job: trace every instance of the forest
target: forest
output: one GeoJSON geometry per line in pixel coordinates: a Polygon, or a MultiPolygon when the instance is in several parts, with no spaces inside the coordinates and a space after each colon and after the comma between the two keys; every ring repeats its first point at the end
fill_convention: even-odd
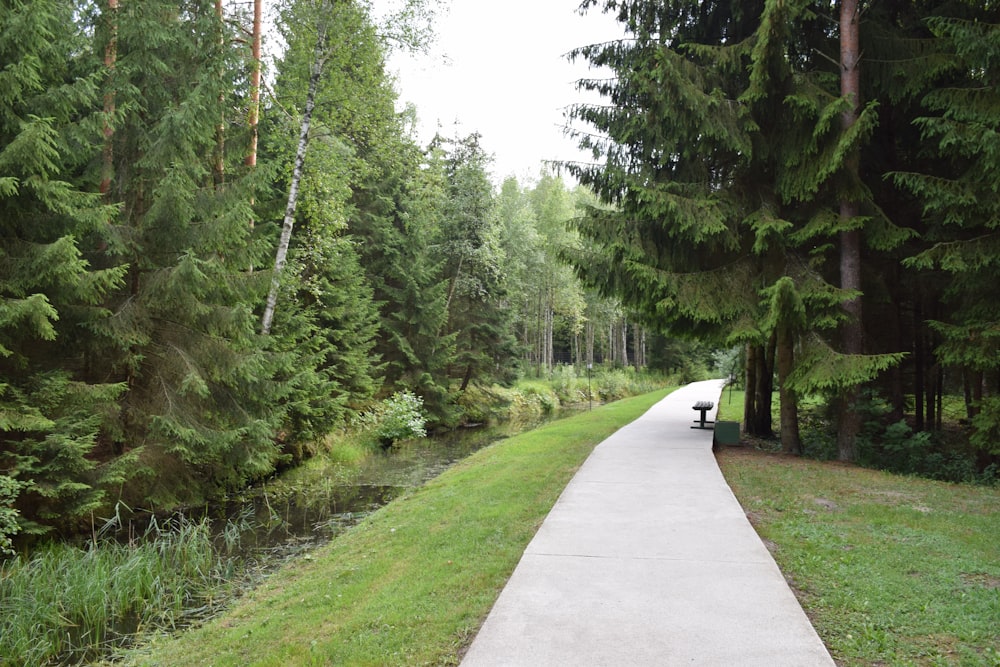
{"type": "MultiPolygon", "coordinates": [[[[646,366],[647,331],[620,303],[585,287],[559,255],[584,241],[566,225],[580,205],[598,205],[593,195],[546,170],[533,182],[497,181],[477,136],[438,136],[421,146],[412,132],[416,110],[400,107],[385,61],[390,49],[425,49],[429,32],[424,2],[412,1],[378,24],[364,1],[290,0],[278,3],[226,3],[214,0],[41,0],[0,6],[0,461],[0,551],[19,541],[88,530],[94,516],[111,516],[117,504],[163,511],[221,497],[309,457],[318,438],[359,421],[395,396],[414,398],[432,428],[451,428],[467,419],[457,398],[472,385],[507,384],[516,377],[547,377],[557,365],[646,366]],[[273,63],[260,55],[265,34],[283,45],[273,63]],[[262,26],[262,4],[276,20],[262,26]]],[[[669,349],[686,346],[650,334],[649,348],[665,351],[653,364],[693,363],[669,349]]]]}
{"type": "Polygon", "coordinates": [[[284,0],[271,4],[282,49],[272,63],[261,57],[261,0],[243,4],[204,0],[14,0],[0,8],[0,547],[19,537],[74,531],[114,502],[160,508],[195,503],[245,486],[309,456],[312,442],[401,391],[419,397],[433,426],[452,427],[464,420],[457,397],[470,387],[550,375],[558,365],[683,369],[731,351],[747,390],[744,430],[754,437],[772,437],[772,395],[778,391],[781,446],[790,453],[809,449],[799,423],[816,417],[836,434],[835,456],[844,460],[924,460],[933,452],[940,468],[957,450],[976,475],[995,476],[1000,452],[1000,327],[991,277],[1000,259],[998,204],[1000,9],[990,2],[583,0],[580,10],[613,12],[626,29],[626,40],[582,46],[568,56],[612,69],[614,77],[579,81],[607,102],[570,107],[566,123],[595,160],[542,171],[535,182],[496,181],[477,134],[438,137],[422,146],[413,131],[416,108],[401,108],[385,60],[391,49],[423,49],[429,37],[422,0],[405,2],[399,15],[376,21],[364,0],[284,0]],[[945,410],[957,395],[962,405],[956,435],[945,410]]]}
{"type": "Polygon", "coordinates": [[[790,454],[809,449],[802,424],[833,431],[832,454],[840,460],[879,464],[901,472],[939,474],[949,466],[966,469],[962,476],[995,479],[1000,448],[1000,333],[994,277],[1000,258],[998,199],[1000,140],[1000,6],[983,0],[693,1],[584,0],[581,9],[613,13],[626,30],[626,39],[576,48],[569,56],[611,69],[612,76],[579,81],[581,89],[600,92],[606,104],[580,104],[569,111],[579,143],[592,151],[594,163],[566,165],[568,170],[603,202],[574,225],[585,241],[574,261],[583,280],[645,315],[651,328],[745,349],[746,405],[742,426],[749,435],[772,437],[772,395],[778,393],[781,447],[790,454]]]}

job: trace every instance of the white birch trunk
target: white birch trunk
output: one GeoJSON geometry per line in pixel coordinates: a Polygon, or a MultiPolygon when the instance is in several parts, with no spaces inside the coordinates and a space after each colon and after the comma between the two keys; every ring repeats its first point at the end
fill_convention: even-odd
{"type": "Polygon", "coordinates": [[[293,228],[299,188],[302,176],[308,143],[311,118],[315,104],[316,93],[323,66],[322,51],[324,39],[324,32],[321,28],[318,33],[314,60],[311,71],[305,108],[300,128],[300,133],[281,235],[276,255],[270,290],[261,324],[261,335],[269,335],[279,292],[281,275],[286,263],[287,253],[293,228]]]}
{"type": "Polygon", "coordinates": [[[629,359],[627,349],[627,338],[628,324],[627,319],[623,318],[622,322],[620,344],[621,342],[621,359],[623,368],[629,366],[629,359]]]}

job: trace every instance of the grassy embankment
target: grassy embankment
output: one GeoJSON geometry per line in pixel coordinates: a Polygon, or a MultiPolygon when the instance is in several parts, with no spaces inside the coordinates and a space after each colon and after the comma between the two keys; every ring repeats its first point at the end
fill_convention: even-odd
{"type": "MultiPolygon", "coordinates": [[[[728,482],[790,582],[825,643],[840,665],[1000,665],[1000,488],[960,485],[889,474],[855,466],[786,456],[745,448],[725,448],[717,455],[728,482]]],[[[743,405],[722,400],[723,417],[738,419],[743,405]]]]}
{"type": "Polygon", "coordinates": [[[567,483],[598,442],[637,417],[670,391],[663,390],[612,403],[518,436],[478,452],[428,484],[392,502],[328,545],[276,574],[220,618],[176,638],[162,637],[130,658],[133,663],[148,665],[455,665],[540,524],[567,483]]]}
{"type": "MultiPolygon", "coordinates": [[[[391,665],[455,664],[551,503],[596,442],[643,411],[661,394],[620,402],[519,437],[479,453],[434,482],[383,509],[329,547],[277,575],[229,614],[178,639],[163,638],[134,658],[146,665],[309,664],[391,665]]],[[[729,482],[790,581],[825,642],[841,665],[1000,665],[1000,489],[957,485],[888,474],[846,465],[770,454],[749,448],[727,448],[718,457],[729,482]]]]}

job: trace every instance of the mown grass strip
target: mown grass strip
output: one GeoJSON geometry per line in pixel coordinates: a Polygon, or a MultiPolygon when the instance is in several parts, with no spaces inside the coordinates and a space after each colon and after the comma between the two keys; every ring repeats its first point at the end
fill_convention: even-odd
{"type": "MultiPolygon", "coordinates": [[[[729,484],[790,582],[824,642],[840,665],[958,665],[1000,667],[1000,488],[946,483],[898,475],[832,462],[823,462],[740,447],[720,450],[717,459],[729,484]]],[[[729,417],[738,419],[743,406],[739,391],[730,406],[724,393],[723,407],[729,417]]]]}
{"type": "Polygon", "coordinates": [[[671,390],[664,390],[612,403],[498,443],[477,453],[433,481],[380,509],[334,542],[277,573],[225,615],[204,626],[172,638],[162,637],[131,657],[131,662],[146,665],[456,665],[536,530],[576,470],[600,441],[635,419],[671,390]]]}
{"type": "Polygon", "coordinates": [[[745,448],[727,448],[717,455],[726,479],[792,584],[821,637],[841,665],[1000,665],[1000,499],[1000,489],[947,483],[897,475],[846,465],[765,453],[745,448]]]}

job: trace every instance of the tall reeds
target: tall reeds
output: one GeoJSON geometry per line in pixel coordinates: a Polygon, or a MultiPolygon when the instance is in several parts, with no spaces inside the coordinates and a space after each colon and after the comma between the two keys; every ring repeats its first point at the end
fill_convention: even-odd
{"type": "Polygon", "coordinates": [[[57,542],[37,550],[27,559],[17,557],[0,563],[0,664],[4,667],[19,665],[74,664],[88,661],[128,643],[135,633],[160,628],[174,628],[196,614],[206,614],[232,593],[231,577],[234,558],[215,549],[207,520],[196,522],[178,518],[161,526],[153,522],[141,538],[122,543],[97,537],[83,548],[57,542]]]}

